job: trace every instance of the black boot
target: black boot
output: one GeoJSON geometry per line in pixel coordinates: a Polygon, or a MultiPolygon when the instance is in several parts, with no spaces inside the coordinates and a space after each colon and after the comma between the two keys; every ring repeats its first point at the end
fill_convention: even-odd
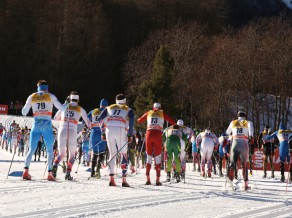
{"type": "Polygon", "coordinates": [[[52,171],[52,175],[55,179],[57,174],[58,165],[53,165],[52,171]]]}
{"type": "Polygon", "coordinates": [[[94,177],[95,175],[95,169],[97,162],[97,155],[95,154],[93,154],[91,168],[91,177],[94,177]]]}
{"type": "Polygon", "coordinates": [[[180,177],[179,173],[175,173],[175,177],[178,184],[180,181],[180,177]]]}
{"type": "Polygon", "coordinates": [[[265,170],[264,173],[263,178],[266,178],[267,175],[265,170]]]}
{"type": "Polygon", "coordinates": [[[171,173],[169,172],[167,172],[167,174],[166,181],[169,182],[170,182],[171,177],[171,173]]]}
{"type": "Polygon", "coordinates": [[[65,180],[71,180],[69,181],[73,180],[73,178],[70,173],[71,172],[67,172],[65,178],[65,180]]]}
{"type": "Polygon", "coordinates": [[[280,162],[280,166],[281,176],[281,181],[284,182],[285,181],[284,170],[284,163],[282,162],[280,162]]]}

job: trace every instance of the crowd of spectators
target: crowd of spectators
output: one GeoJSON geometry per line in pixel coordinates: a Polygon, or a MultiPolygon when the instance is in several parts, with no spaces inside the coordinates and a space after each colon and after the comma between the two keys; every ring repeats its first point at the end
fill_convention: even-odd
{"type": "Polygon", "coordinates": [[[21,111],[24,105],[23,104],[21,101],[17,101],[15,102],[11,102],[9,105],[9,109],[8,114],[11,115],[21,115],[21,111]]]}

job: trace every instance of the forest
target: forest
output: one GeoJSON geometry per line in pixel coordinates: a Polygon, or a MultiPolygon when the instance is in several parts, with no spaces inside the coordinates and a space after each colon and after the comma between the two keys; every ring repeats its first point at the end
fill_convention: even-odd
{"type": "Polygon", "coordinates": [[[163,109],[175,119],[182,119],[193,128],[203,128],[208,127],[217,132],[223,131],[231,120],[235,118],[237,110],[246,110],[249,119],[253,121],[257,133],[261,130],[262,126],[268,124],[275,130],[282,121],[291,128],[292,66],[292,17],[291,12],[281,0],[262,1],[258,0],[146,0],[66,0],[62,1],[52,0],[0,0],[0,57],[1,93],[0,104],[7,104],[11,101],[19,100],[24,102],[29,94],[36,91],[36,84],[39,79],[47,79],[50,90],[62,103],[71,90],[77,90],[80,95],[80,104],[88,111],[99,106],[100,99],[107,98],[112,104],[117,93],[123,92],[127,95],[128,103],[134,110],[137,118],[150,109],[153,102],[161,101],[163,109]]]}

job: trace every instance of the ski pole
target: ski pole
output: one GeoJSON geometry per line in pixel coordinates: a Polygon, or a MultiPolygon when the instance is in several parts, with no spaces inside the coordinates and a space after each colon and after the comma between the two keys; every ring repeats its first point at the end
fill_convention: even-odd
{"type": "Polygon", "coordinates": [[[140,149],[138,158],[137,159],[137,165],[139,165],[139,169],[138,167],[140,173],[140,160],[142,157],[142,151],[144,147],[145,141],[145,137],[144,137],[142,145],[140,149]]]}
{"type": "Polygon", "coordinates": [[[80,163],[80,160],[78,163],[77,170],[75,172],[77,175],[79,167],[80,163]]]}
{"type": "Polygon", "coordinates": [[[16,152],[16,148],[15,150],[12,158],[10,165],[7,175],[7,179],[6,177],[7,180],[11,169],[11,168],[14,158],[16,152]]]}
{"type": "Polygon", "coordinates": [[[286,194],[288,190],[288,185],[290,177],[290,172],[291,162],[290,164],[291,160],[290,160],[287,174],[288,174],[287,178],[286,189],[286,194]]]}
{"type": "Polygon", "coordinates": [[[116,158],[119,153],[129,142],[127,141],[117,152],[107,163],[108,166],[110,167],[109,163],[115,158],[116,158]]]}
{"type": "Polygon", "coordinates": [[[46,165],[44,173],[42,178],[44,178],[48,165],[48,162],[46,160],[46,165]]]}

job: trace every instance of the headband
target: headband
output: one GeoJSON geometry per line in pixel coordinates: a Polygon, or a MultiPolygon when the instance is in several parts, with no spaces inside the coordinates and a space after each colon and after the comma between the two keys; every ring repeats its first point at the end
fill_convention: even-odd
{"type": "Polygon", "coordinates": [[[75,100],[79,100],[79,95],[70,95],[70,99],[73,100],[74,99],[75,100]]]}
{"type": "Polygon", "coordinates": [[[48,90],[48,85],[39,85],[38,87],[38,91],[43,91],[48,90]]]}
{"type": "Polygon", "coordinates": [[[116,103],[119,104],[125,104],[126,102],[126,98],[121,100],[116,100],[116,103]]]}

